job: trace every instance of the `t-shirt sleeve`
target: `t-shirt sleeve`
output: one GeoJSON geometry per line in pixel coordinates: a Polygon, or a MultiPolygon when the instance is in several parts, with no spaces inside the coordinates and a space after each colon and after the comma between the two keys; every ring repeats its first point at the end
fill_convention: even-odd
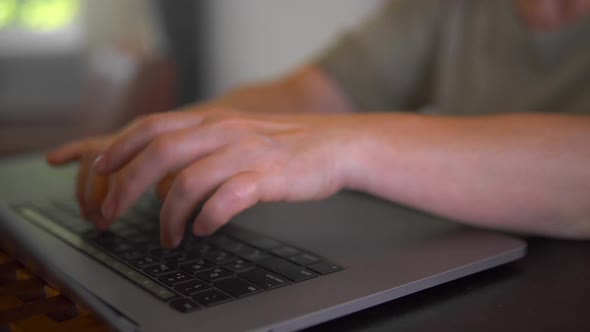
{"type": "Polygon", "coordinates": [[[415,110],[428,104],[434,66],[434,56],[437,46],[437,28],[439,24],[442,7],[438,0],[397,0],[389,2],[373,17],[363,25],[356,29],[348,32],[316,59],[313,63],[324,71],[359,110],[415,110]]]}

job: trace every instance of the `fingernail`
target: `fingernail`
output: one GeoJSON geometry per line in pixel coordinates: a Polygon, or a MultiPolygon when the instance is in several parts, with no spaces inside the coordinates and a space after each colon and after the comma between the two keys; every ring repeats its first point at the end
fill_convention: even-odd
{"type": "Polygon", "coordinates": [[[167,241],[166,241],[170,249],[172,249],[176,248],[181,244],[183,237],[184,234],[177,232],[173,232],[173,233],[168,235],[167,237],[167,241]]]}
{"type": "Polygon", "coordinates": [[[184,236],[184,233],[179,233],[174,236],[174,238],[173,243],[175,248],[179,247],[182,244],[184,236]]]}
{"type": "Polygon", "coordinates": [[[105,160],[103,156],[105,155],[101,154],[95,159],[95,160],[93,163],[93,169],[94,169],[99,172],[105,172],[106,170],[106,164],[105,160]]]}

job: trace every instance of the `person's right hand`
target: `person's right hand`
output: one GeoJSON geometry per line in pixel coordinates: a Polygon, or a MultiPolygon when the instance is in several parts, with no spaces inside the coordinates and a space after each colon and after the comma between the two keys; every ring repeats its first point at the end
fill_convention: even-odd
{"type": "Polygon", "coordinates": [[[162,246],[176,248],[183,238],[187,223],[193,222],[193,235],[208,236],[224,225],[235,216],[260,202],[298,202],[324,199],[363,178],[359,167],[365,142],[372,142],[375,137],[373,128],[383,122],[383,116],[371,116],[359,114],[277,114],[246,112],[223,107],[211,108],[194,108],[186,111],[153,114],[132,124],[116,135],[74,143],[61,148],[49,155],[50,163],[59,164],[80,159],[79,197],[85,213],[93,219],[100,228],[106,228],[129,210],[145,192],[159,183],[170,188],[164,199],[160,217],[162,246]],[[197,218],[191,221],[192,213],[198,206],[203,206],[197,218]]]}
{"type": "MultiPolygon", "coordinates": [[[[75,162],[79,162],[79,167],[76,182],[76,197],[80,207],[82,218],[92,221],[100,230],[106,230],[111,223],[102,216],[101,207],[108,191],[109,187],[109,183],[113,181],[109,176],[104,176],[99,174],[93,170],[93,165],[97,158],[110,146],[112,142],[128,134],[128,132],[133,131],[138,124],[142,122],[141,117],[117,133],[73,141],[56,148],[47,155],[47,160],[51,165],[60,166],[75,162]]],[[[156,192],[162,201],[170,188],[176,174],[170,174],[162,179],[156,186],[156,192]]],[[[167,126],[163,126],[157,130],[162,133],[172,130],[182,129],[182,127],[191,125],[189,122],[167,126]]],[[[171,113],[171,117],[178,116],[171,113]]]]}

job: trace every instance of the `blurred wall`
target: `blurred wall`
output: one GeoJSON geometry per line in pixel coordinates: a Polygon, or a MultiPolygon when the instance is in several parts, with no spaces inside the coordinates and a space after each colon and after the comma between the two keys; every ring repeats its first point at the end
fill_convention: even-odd
{"type": "MultiPolygon", "coordinates": [[[[179,89],[177,67],[168,50],[168,36],[162,26],[170,21],[163,18],[155,0],[0,0],[0,156],[47,148],[72,138],[92,135],[113,130],[138,115],[175,108],[179,89]]],[[[189,40],[187,44],[193,46],[195,41],[189,40]]],[[[196,0],[183,0],[184,4],[196,0]]]]}
{"type": "Polygon", "coordinates": [[[378,7],[384,0],[252,0],[246,1],[223,0],[210,0],[208,4],[206,48],[204,48],[208,72],[196,75],[207,75],[205,96],[213,96],[239,84],[255,80],[270,78],[287,72],[319,52],[348,27],[359,22],[378,7]]]}
{"type": "MultiPolygon", "coordinates": [[[[61,2],[72,5],[71,18],[62,26],[46,26],[62,12],[53,13],[54,2],[41,0],[29,1],[19,0],[14,22],[4,28],[0,27],[0,121],[8,118],[21,120],[41,116],[47,118],[71,113],[73,109],[78,108],[90,92],[89,80],[98,78],[113,86],[112,90],[122,90],[136,72],[138,58],[157,57],[164,47],[163,39],[149,0],[73,0],[61,2]],[[36,9],[38,15],[31,15],[36,21],[24,15],[32,8],[36,9]],[[126,53],[134,53],[134,58],[126,53]]],[[[101,105],[104,109],[110,105],[101,105]]]]}

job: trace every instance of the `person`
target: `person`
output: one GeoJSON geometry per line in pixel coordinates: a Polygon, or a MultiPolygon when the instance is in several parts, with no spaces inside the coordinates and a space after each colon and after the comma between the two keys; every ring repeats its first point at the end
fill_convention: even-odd
{"type": "Polygon", "coordinates": [[[395,0],[360,29],[351,32],[321,56],[284,78],[241,87],[215,100],[173,112],[154,114],[139,119],[115,134],[69,142],[48,155],[49,162],[58,165],[80,161],[76,193],[84,215],[104,230],[155,184],[164,201],[161,211],[161,241],[168,248],[178,247],[191,214],[202,203],[202,209],[193,224],[193,233],[198,236],[209,235],[237,214],[259,202],[321,200],[343,189],[360,191],[475,226],[529,234],[567,238],[590,238],[590,42],[590,0],[481,0],[425,1],[395,0]]]}

